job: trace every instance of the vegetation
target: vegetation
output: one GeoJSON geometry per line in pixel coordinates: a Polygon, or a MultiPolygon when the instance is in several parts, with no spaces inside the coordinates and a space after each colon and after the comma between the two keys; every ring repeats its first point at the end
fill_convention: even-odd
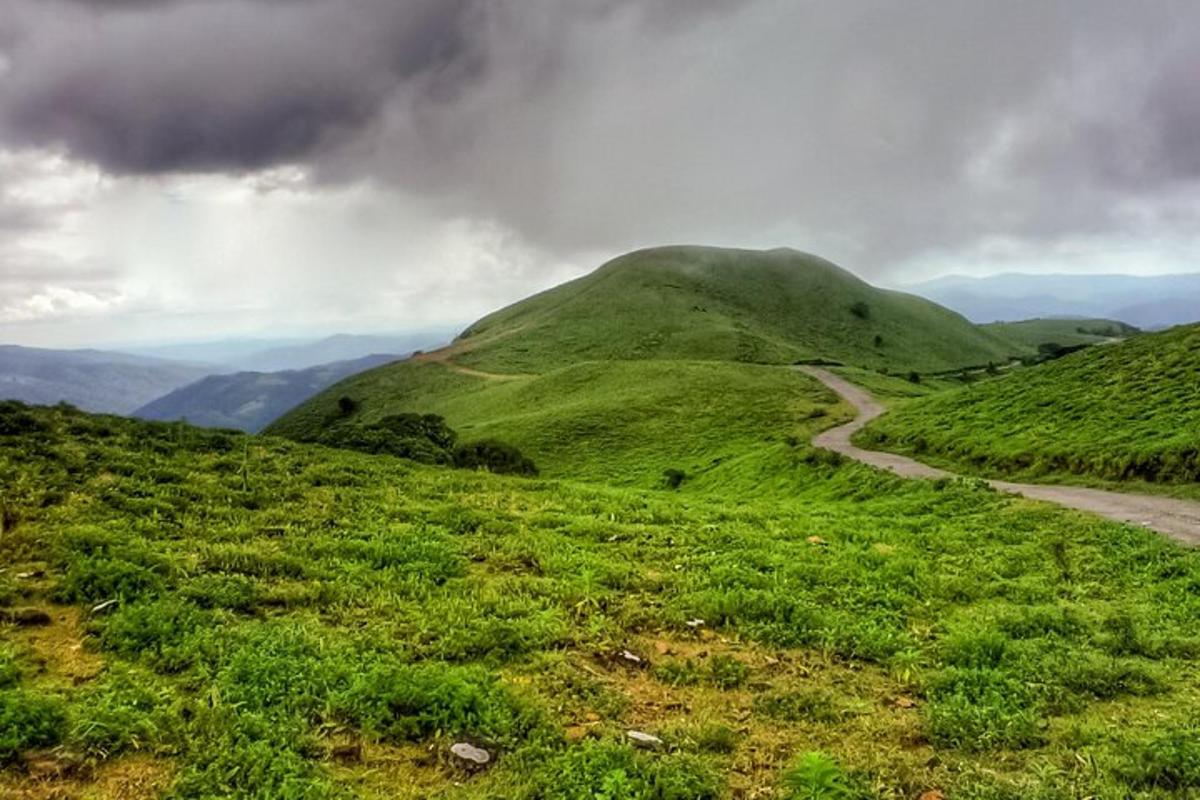
{"type": "Polygon", "coordinates": [[[1200,788],[1197,760],[1200,556],[1153,535],[991,492],[971,482],[906,482],[867,469],[808,457],[804,445],[778,445],[793,461],[760,461],[758,469],[792,473],[788,493],[731,498],[726,486],[684,484],[680,493],[495,476],[316,445],[7,404],[0,411],[0,474],[11,521],[0,542],[11,607],[47,609],[53,622],[43,627],[0,626],[0,795],[43,789],[96,796],[275,797],[717,798],[735,796],[908,798],[936,788],[950,797],[1171,797],[1200,788]],[[463,740],[487,749],[494,759],[482,770],[461,765],[449,747],[463,740]],[[660,749],[636,748],[630,729],[658,736],[660,749]]]}
{"type": "Polygon", "coordinates": [[[1106,343],[1116,339],[1123,339],[1141,333],[1138,328],[1119,321],[1100,319],[1035,319],[1016,322],[998,322],[981,325],[982,329],[998,337],[1027,348],[1037,348],[1042,345],[1053,344],[1063,347],[1106,343]]]}
{"type": "Polygon", "coordinates": [[[1200,324],[1135,337],[1119,344],[1094,347],[1049,363],[903,404],[868,427],[861,437],[865,445],[915,454],[940,456],[971,470],[1033,478],[1082,476],[1121,481],[1135,480],[1184,485],[1200,482],[1200,393],[1195,376],[1200,375],[1200,324]]]}

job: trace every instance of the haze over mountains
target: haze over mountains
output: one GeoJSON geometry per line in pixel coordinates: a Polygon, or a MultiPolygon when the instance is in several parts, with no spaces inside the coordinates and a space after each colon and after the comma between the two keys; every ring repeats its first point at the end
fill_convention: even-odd
{"type": "Polygon", "coordinates": [[[1040,274],[1007,273],[981,277],[950,275],[904,287],[956,311],[976,322],[1013,321],[1044,317],[1082,317],[1114,319],[1146,330],[1200,321],[1200,273],[1151,276],[1040,274]]]}

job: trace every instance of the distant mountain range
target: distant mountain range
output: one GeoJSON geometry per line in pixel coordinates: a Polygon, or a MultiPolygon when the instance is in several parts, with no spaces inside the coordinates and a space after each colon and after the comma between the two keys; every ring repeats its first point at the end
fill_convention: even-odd
{"type": "Polygon", "coordinates": [[[1009,321],[1053,317],[1077,317],[1116,319],[1147,330],[1200,321],[1200,273],[1158,276],[1030,274],[1009,273],[982,277],[951,275],[903,288],[949,307],[976,322],[1009,321]]]}
{"type": "Polygon", "coordinates": [[[136,410],[133,415],[144,419],[170,421],[185,419],[192,424],[204,427],[233,428],[255,433],[285,412],[329,386],[349,376],[398,359],[398,355],[376,354],[358,359],[338,362],[297,370],[270,372],[245,372],[208,376],[173,391],[136,410]]]}
{"type": "Polygon", "coordinates": [[[34,404],[49,405],[64,401],[87,411],[128,414],[149,401],[205,375],[211,370],[203,366],[98,350],[57,350],[6,345],[0,347],[0,399],[15,399],[34,404]]]}
{"type": "Polygon", "coordinates": [[[122,348],[136,354],[178,361],[196,362],[219,366],[213,372],[302,370],[310,367],[363,358],[370,355],[384,353],[406,354],[439,346],[451,340],[457,330],[446,328],[391,335],[359,335],[339,334],[317,340],[299,339],[232,339],[148,347],[122,348]]]}

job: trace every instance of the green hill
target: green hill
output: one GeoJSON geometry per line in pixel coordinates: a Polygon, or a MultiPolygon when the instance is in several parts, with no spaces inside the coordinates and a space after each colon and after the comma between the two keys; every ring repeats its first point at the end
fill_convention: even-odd
{"type": "Polygon", "coordinates": [[[459,363],[500,372],[540,372],[585,360],[694,359],[782,364],[802,359],[825,358],[875,368],[928,371],[983,364],[1012,354],[1012,345],[978,329],[956,313],[914,295],[877,289],[824,259],[792,250],[753,251],[697,247],[665,247],[637,251],[613,260],[588,275],[495,312],[470,326],[451,347],[459,363]]]}
{"type": "Polygon", "coordinates": [[[860,466],[796,463],[796,490],[770,499],[751,491],[704,496],[496,476],[260,437],[0,402],[0,797],[390,799],[503,800],[715,800],[742,797],[783,797],[912,798],[931,789],[962,798],[1181,797],[1198,787],[1196,730],[1200,556],[1154,534],[987,491],[969,483],[907,482],[860,466]],[[466,741],[492,754],[485,769],[470,769],[452,751],[466,741]],[[630,730],[660,738],[657,750],[634,747],[630,730]]]}
{"type": "Polygon", "coordinates": [[[845,411],[833,395],[807,376],[779,367],[799,359],[823,358],[904,370],[935,369],[1000,360],[1019,348],[981,332],[957,315],[917,297],[878,290],[822,259],[787,250],[763,252],[686,247],[644,250],[613,260],[592,274],[498,311],[474,324],[448,348],[356,375],[294,409],[268,428],[269,433],[315,442],[347,398],[365,424],[399,412],[438,413],[465,437],[498,438],[512,443],[532,458],[547,475],[643,486],[658,484],[667,470],[686,473],[688,488],[728,482],[779,482],[762,464],[802,457],[811,433],[845,411]]]}
{"type": "Polygon", "coordinates": [[[1033,319],[1016,322],[997,322],[980,325],[982,329],[1002,339],[1012,342],[1018,346],[1036,348],[1040,346],[1055,345],[1062,347],[1107,343],[1141,333],[1138,328],[1119,321],[1100,319],[1033,319]]]}
{"type": "Polygon", "coordinates": [[[1082,475],[1115,480],[1140,480],[1169,483],[1200,482],[1200,325],[1190,325],[1159,333],[1140,335],[1117,344],[1097,346],[1042,365],[958,389],[907,402],[869,426],[861,436],[868,445],[916,454],[931,453],[986,471],[1024,476],[1082,475]]]}

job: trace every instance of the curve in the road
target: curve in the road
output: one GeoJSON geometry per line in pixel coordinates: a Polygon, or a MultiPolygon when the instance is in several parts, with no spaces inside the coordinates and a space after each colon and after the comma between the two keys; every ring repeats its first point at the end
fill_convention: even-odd
{"type": "MultiPolygon", "coordinates": [[[[1200,502],[1158,496],[1130,494],[1072,486],[1015,483],[1005,481],[987,480],[994,489],[1093,513],[1120,522],[1138,525],[1158,531],[1184,544],[1200,546],[1200,502]]],[[[888,470],[903,477],[920,478],[957,477],[951,473],[896,454],[862,449],[850,443],[852,435],[885,412],[885,408],[864,389],[824,369],[806,366],[799,369],[820,381],[856,409],[858,415],[851,422],[822,432],[813,439],[813,444],[877,468],[888,470]]]]}

